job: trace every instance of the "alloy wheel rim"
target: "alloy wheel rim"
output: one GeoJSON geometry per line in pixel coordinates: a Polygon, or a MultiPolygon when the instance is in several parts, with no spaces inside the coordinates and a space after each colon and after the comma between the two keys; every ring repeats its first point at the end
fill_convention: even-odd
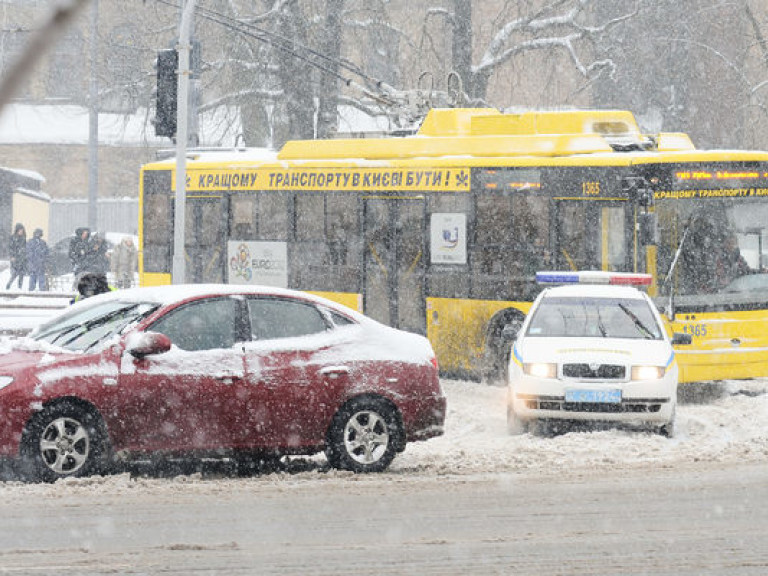
{"type": "Polygon", "coordinates": [[[90,440],[86,429],[79,421],[65,417],[60,417],[49,423],[42,433],[40,441],[40,453],[43,461],[48,468],[57,474],[64,475],[74,474],[83,467],[89,457],[90,449],[90,440]]]}
{"type": "Polygon", "coordinates": [[[354,414],[347,422],[344,432],[344,442],[347,453],[356,463],[367,465],[376,463],[383,457],[389,445],[390,438],[387,423],[378,413],[371,411],[361,411],[354,414]]]}

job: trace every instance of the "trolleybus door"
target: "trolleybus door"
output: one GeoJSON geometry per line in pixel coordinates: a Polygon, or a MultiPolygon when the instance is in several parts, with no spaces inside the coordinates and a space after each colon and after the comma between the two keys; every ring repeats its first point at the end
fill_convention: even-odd
{"type": "Polygon", "coordinates": [[[555,265],[557,270],[589,270],[628,271],[631,237],[627,232],[627,203],[592,199],[587,201],[561,200],[555,202],[555,225],[554,229],[555,265]]]}
{"type": "Polygon", "coordinates": [[[186,268],[186,283],[219,283],[224,282],[224,264],[226,260],[226,240],[225,235],[227,220],[226,202],[224,198],[219,197],[188,197],[186,203],[186,223],[185,246],[186,268]]]}
{"type": "Polygon", "coordinates": [[[425,334],[424,265],[425,203],[423,198],[404,199],[366,198],[364,207],[365,258],[363,275],[364,303],[365,313],[380,322],[405,330],[425,334]]]}

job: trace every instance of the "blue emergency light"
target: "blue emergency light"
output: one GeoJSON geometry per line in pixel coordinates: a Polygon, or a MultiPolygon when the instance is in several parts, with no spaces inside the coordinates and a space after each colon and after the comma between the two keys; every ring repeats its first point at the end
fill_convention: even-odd
{"type": "Polygon", "coordinates": [[[536,281],[540,284],[593,284],[616,285],[649,286],[652,282],[652,276],[649,274],[593,271],[581,271],[577,272],[561,271],[541,271],[536,273],[536,281]]]}

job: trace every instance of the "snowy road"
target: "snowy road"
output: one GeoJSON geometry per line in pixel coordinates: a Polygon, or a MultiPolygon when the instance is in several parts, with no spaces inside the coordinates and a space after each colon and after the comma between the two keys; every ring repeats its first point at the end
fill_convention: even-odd
{"type": "Polygon", "coordinates": [[[669,440],[650,434],[616,431],[578,432],[552,438],[508,437],[505,432],[503,389],[446,380],[449,412],[445,437],[410,446],[384,475],[357,476],[325,470],[323,459],[293,461],[294,472],[239,479],[214,466],[201,475],[170,478],[121,475],[44,485],[0,484],[0,574],[584,574],[768,574],[768,430],[768,380],[759,380],[716,387],[679,406],[677,438],[669,440]]]}

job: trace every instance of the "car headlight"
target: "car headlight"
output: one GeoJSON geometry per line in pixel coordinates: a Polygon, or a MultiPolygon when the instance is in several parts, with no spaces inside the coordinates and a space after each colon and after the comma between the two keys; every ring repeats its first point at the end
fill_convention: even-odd
{"type": "Polygon", "coordinates": [[[0,389],[2,389],[11,384],[14,380],[14,378],[10,376],[0,376],[0,389]]]}
{"type": "Polygon", "coordinates": [[[659,366],[633,366],[631,373],[631,380],[655,380],[663,378],[665,374],[665,367],[659,366]]]}
{"type": "Polygon", "coordinates": [[[524,373],[533,377],[553,379],[557,377],[557,365],[553,363],[523,363],[523,369],[524,373]]]}

